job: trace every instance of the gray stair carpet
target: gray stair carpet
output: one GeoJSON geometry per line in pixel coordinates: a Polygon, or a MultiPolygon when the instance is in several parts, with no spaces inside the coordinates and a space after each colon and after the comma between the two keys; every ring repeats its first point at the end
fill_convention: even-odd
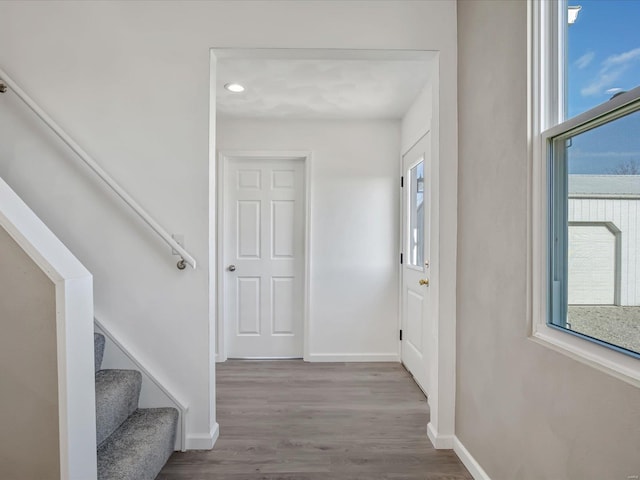
{"type": "Polygon", "coordinates": [[[140,372],[132,370],[99,370],[95,376],[96,416],[96,438],[98,447],[105,440],[137,409],[142,380],[140,372]]]}
{"type": "Polygon", "coordinates": [[[141,386],[141,373],[134,370],[101,370],[105,342],[104,335],[94,334],[95,359],[96,429],[98,472],[98,480],[154,480],[174,450],[178,417],[178,411],[174,408],[137,409],[141,386]]]}
{"type": "Polygon", "coordinates": [[[124,422],[98,449],[98,480],[154,480],[174,450],[174,446],[178,416],[177,410],[173,408],[159,408],[155,409],[139,409],[124,422]]]}
{"type": "Polygon", "coordinates": [[[100,370],[103,358],[105,345],[105,338],[102,334],[94,333],[94,350],[95,372],[100,370]]]}

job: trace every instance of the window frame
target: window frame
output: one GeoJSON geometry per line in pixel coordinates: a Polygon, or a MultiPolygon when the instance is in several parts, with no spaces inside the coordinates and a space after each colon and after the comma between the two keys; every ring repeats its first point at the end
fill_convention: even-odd
{"type": "Polygon", "coordinates": [[[547,323],[551,309],[550,287],[551,249],[550,241],[552,176],[550,171],[551,139],[581,132],[615,120],[640,104],[640,87],[633,89],[568,120],[564,119],[566,95],[566,31],[568,2],[564,0],[552,0],[546,1],[528,0],[528,69],[528,88],[529,200],[529,263],[528,287],[529,337],[532,341],[561,353],[640,388],[640,359],[617,350],[607,344],[547,323]]]}

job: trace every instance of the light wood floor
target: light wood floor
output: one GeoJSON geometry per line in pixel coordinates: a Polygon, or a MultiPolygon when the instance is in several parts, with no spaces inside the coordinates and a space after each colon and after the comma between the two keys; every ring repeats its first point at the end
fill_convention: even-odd
{"type": "Polygon", "coordinates": [[[456,480],[472,478],[452,451],[438,451],[432,448],[426,433],[429,412],[425,397],[402,366],[396,363],[305,363],[301,361],[230,361],[217,365],[217,406],[220,435],[213,451],[174,453],[157,480],[203,480],[207,479],[240,480],[368,480],[389,479],[456,480]]]}

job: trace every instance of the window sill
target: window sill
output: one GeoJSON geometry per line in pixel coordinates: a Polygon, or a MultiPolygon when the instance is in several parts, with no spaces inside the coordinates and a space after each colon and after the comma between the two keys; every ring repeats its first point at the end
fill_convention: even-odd
{"type": "Polygon", "coordinates": [[[633,357],[616,351],[563,331],[557,330],[544,324],[537,324],[530,338],[532,341],[554,350],[582,363],[588,365],[634,386],[640,388],[640,360],[633,357]]]}

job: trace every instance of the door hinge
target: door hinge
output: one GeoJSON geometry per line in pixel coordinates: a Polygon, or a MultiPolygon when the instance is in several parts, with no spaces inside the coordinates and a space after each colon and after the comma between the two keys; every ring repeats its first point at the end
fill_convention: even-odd
{"type": "Polygon", "coordinates": [[[399,333],[399,340],[402,341],[402,330],[400,330],[399,333]]]}
{"type": "Polygon", "coordinates": [[[405,177],[401,176],[401,183],[400,181],[401,185],[401,188],[405,187],[404,186],[404,178],[405,177]]]}
{"type": "Polygon", "coordinates": [[[403,262],[403,253],[400,253],[400,263],[402,266],[403,262]]]}

